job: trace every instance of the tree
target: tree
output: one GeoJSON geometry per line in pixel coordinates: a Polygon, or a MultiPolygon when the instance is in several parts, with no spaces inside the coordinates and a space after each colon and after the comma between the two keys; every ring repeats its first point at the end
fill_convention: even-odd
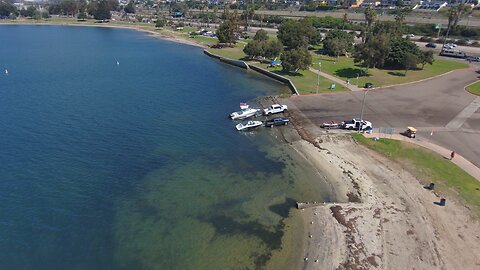
{"type": "Polygon", "coordinates": [[[367,27],[366,28],[366,39],[370,39],[369,38],[371,34],[371,27],[374,22],[375,21],[377,16],[376,11],[369,7],[365,9],[364,14],[367,27]]]}
{"type": "Polygon", "coordinates": [[[312,57],[308,50],[304,48],[298,48],[290,50],[282,54],[282,67],[284,71],[289,72],[293,72],[291,71],[297,72],[299,69],[304,70],[308,69],[312,62],[312,57]]]}
{"type": "Polygon", "coordinates": [[[20,10],[20,14],[24,17],[33,17],[35,14],[36,8],[34,6],[30,6],[26,9],[24,9],[20,10]]]}
{"type": "Polygon", "coordinates": [[[167,22],[166,22],[165,18],[157,18],[155,25],[156,28],[161,28],[165,26],[167,22]]]}
{"type": "Polygon", "coordinates": [[[135,4],[133,0],[131,0],[124,8],[124,10],[126,13],[133,14],[136,12],[135,9],[135,4]]]}
{"type": "Polygon", "coordinates": [[[265,53],[265,48],[266,42],[264,41],[258,41],[254,40],[246,45],[243,50],[244,53],[251,58],[254,58],[259,56],[263,56],[265,53]]]}
{"type": "Polygon", "coordinates": [[[351,34],[341,30],[330,30],[323,41],[324,48],[328,54],[338,57],[340,55],[345,54],[353,50],[354,38],[351,34]]]}
{"type": "Polygon", "coordinates": [[[302,48],[307,48],[309,44],[313,45],[318,44],[321,40],[321,36],[313,25],[312,20],[307,18],[300,21],[288,20],[283,21],[279,28],[277,36],[280,41],[289,49],[302,48]]]}
{"type": "Polygon", "coordinates": [[[102,0],[97,3],[97,6],[95,10],[93,15],[96,20],[106,20],[111,18],[110,7],[110,3],[106,0],[102,0]]]}
{"type": "Polygon", "coordinates": [[[346,25],[349,23],[348,17],[347,13],[344,13],[342,20],[342,30],[344,30],[346,25]]]}
{"type": "Polygon", "coordinates": [[[265,41],[269,39],[268,35],[266,31],[262,29],[261,29],[257,31],[253,39],[257,41],[265,41]]]}
{"type": "Polygon", "coordinates": [[[278,56],[282,53],[283,49],[283,44],[278,40],[269,40],[266,45],[265,47],[264,54],[263,56],[267,58],[272,59],[278,56]]]}
{"type": "Polygon", "coordinates": [[[410,53],[406,53],[404,56],[403,60],[402,60],[405,71],[405,76],[407,72],[407,71],[413,69],[415,69],[418,63],[419,63],[419,59],[417,56],[417,55],[410,53]]]}
{"type": "Polygon", "coordinates": [[[434,58],[433,51],[429,50],[430,51],[422,51],[419,56],[419,63],[422,64],[422,69],[424,69],[424,67],[427,63],[428,64],[432,65],[435,60],[434,58]]]}
{"type": "Polygon", "coordinates": [[[405,55],[409,53],[417,56],[420,55],[420,50],[418,46],[413,42],[407,39],[403,38],[394,38],[390,43],[390,49],[388,54],[385,60],[385,66],[392,67],[392,68],[399,67],[404,67],[404,63],[405,55]]]}
{"type": "Polygon", "coordinates": [[[216,32],[219,42],[226,43],[236,43],[237,38],[236,35],[239,32],[236,11],[233,15],[229,15],[229,18],[221,24],[216,32]]]}
{"type": "Polygon", "coordinates": [[[11,13],[12,14],[17,12],[17,10],[15,6],[11,4],[6,2],[0,1],[0,17],[9,17],[11,13]]]}
{"type": "Polygon", "coordinates": [[[354,63],[361,63],[366,69],[367,74],[369,68],[382,67],[385,62],[385,58],[389,52],[389,46],[390,40],[387,34],[382,34],[373,39],[368,39],[365,43],[356,45],[354,57],[354,63]]]}
{"type": "Polygon", "coordinates": [[[77,19],[81,21],[85,21],[87,18],[87,14],[83,11],[79,12],[79,13],[77,17],[77,19]]]}

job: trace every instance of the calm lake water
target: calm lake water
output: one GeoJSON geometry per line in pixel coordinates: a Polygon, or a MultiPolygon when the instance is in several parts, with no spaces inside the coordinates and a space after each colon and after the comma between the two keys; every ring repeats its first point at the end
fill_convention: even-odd
{"type": "Polygon", "coordinates": [[[0,26],[0,269],[252,269],[265,267],[274,253],[280,251],[290,202],[296,199],[320,199],[327,196],[324,188],[307,183],[316,175],[306,167],[295,164],[295,157],[284,144],[274,139],[278,131],[274,129],[261,129],[253,133],[241,134],[234,129],[234,124],[226,115],[237,108],[240,101],[250,101],[259,96],[280,93],[282,86],[255,74],[246,72],[205,57],[201,49],[160,40],[132,30],[100,28],[48,26],[14,26],[0,26]]]}

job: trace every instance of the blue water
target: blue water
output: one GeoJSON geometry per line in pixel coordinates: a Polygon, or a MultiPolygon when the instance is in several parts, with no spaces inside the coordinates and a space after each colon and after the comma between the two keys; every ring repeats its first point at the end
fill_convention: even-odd
{"type": "Polygon", "coordinates": [[[198,48],[159,40],[135,31],[119,29],[49,26],[0,26],[0,160],[0,269],[218,269],[263,267],[274,249],[278,249],[283,233],[281,221],[287,216],[271,205],[280,205],[295,193],[295,177],[287,172],[285,160],[268,154],[265,145],[273,144],[270,133],[239,134],[226,115],[238,107],[239,102],[252,100],[258,96],[278,93],[285,89],[269,80],[210,59],[198,48]]]}

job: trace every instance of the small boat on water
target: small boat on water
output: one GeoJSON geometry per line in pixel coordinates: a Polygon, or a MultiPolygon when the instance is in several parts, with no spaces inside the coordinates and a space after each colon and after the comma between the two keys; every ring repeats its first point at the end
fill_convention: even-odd
{"type": "Polygon", "coordinates": [[[261,121],[248,121],[246,122],[237,124],[236,127],[237,130],[240,131],[247,130],[258,127],[263,125],[263,122],[261,121]]]}
{"type": "Polygon", "coordinates": [[[257,114],[260,110],[261,109],[249,108],[245,108],[247,109],[243,109],[240,111],[234,112],[230,114],[230,118],[233,120],[240,119],[245,119],[253,116],[257,114]]]}

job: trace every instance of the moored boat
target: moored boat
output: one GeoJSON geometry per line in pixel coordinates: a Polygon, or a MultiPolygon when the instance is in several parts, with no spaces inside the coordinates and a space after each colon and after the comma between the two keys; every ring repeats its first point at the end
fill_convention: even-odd
{"type": "Polygon", "coordinates": [[[258,127],[264,124],[263,123],[262,121],[248,121],[246,122],[237,124],[236,127],[236,128],[238,131],[247,130],[258,127]]]}
{"type": "Polygon", "coordinates": [[[257,114],[260,110],[261,109],[249,108],[245,108],[247,109],[243,109],[240,111],[234,112],[230,114],[230,118],[233,120],[240,119],[245,119],[253,116],[257,114]]]}

